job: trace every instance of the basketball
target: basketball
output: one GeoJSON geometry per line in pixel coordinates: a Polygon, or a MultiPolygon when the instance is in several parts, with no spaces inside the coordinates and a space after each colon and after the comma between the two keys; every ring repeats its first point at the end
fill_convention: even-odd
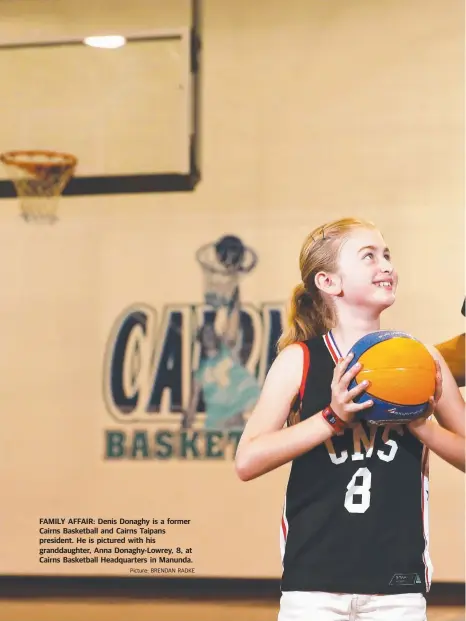
{"type": "Polygon", "coordinates": [[[429,398],[434,395],[435,387],[436,366],[434,359],[426,347],[418,340],[404,332],[386,330],[369,334],[358,340],[350,351],[355,355],[348,366],[349,371],[358,361],[363,367],[349,385],[348,390],[352,389],[365,380],[371,382],[366,391],[355,398],[354,402],[360,403],[370,400],[374,402],[373,406],[357,414],[357,418],[373,424],[404,423],[416,419],[425,413],[429,404],[429,398]]]}

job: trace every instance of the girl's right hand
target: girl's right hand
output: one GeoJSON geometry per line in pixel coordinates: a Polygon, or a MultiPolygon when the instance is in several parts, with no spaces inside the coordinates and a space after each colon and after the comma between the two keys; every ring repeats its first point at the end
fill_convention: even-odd
{"type": "Polygon", "coordinates": [[[364,392],[370,385],[369,381],[364,381],[351,390],[348,389],[349,384],[361,369],[360,363],[356,363],[348,372],[346,370],[353,357],[351,352],[346,358],[340,359],[335,368],[331,385],[332,395],[330,406],[337,416],[346,422],[350,422],[356,413],[373,406],[373,400],[366,401],[362,403],[354,403],[353,399],[364,392]]]}

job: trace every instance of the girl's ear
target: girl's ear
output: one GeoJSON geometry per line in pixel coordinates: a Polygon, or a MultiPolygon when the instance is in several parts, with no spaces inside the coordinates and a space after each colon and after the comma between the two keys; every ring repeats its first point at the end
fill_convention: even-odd
{"type": "Polygon", "coordinates": [[[316,274],[315,279],[315,283],[317,288],[323,292],[329,295],[336,296],[340,295],[342,291],[341,279],[338,275],[327,272],[321,271],[316,274]]]}

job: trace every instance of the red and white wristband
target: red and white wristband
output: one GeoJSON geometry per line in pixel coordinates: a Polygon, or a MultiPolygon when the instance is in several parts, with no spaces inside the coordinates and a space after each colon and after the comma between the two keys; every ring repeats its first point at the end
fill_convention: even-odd
{"type": "Polygon", "coordinates": [[[341,419],[333,410],[329,405],[322,411],[322,415],[326,422],[334,429],[335,433],[339,433],[344,430],[347,426],[346,422],[341,419]]]}

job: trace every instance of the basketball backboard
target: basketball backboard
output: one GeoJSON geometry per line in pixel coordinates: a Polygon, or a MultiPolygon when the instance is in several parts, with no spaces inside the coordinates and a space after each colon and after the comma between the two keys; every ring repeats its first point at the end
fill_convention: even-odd
{"type": "MultiPolygon", "coordinates": [[[[2,89],[2,130],[0,138],[0,151],[45,149],[74,154],[78,160],[75,174],[63,192],[68,195],[103,194],[192,190],[199,180],[198,143],[199,13],[199,0],[134,0],[119,4],[111,0],[60,0],[3,0],[0,30],[0,72],[7,86],[2,89]],[[83,43],[86,36],[119,35],[125,39],[125,44],[115,49],[96,48],[83,43]]],[[[16,196],[6,170],[0,167],[0,197],[16,196]]]]}

